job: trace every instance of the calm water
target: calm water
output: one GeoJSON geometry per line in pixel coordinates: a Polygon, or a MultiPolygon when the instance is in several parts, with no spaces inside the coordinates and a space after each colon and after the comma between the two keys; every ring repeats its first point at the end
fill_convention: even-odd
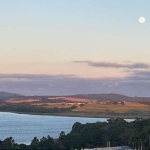
{"type": "Polygon", "coordinates": [[[71,131],[72,125],[76,122],[86,123],[90,123],[98,121],[105,121],[108,119],[106,118],[89,118],[73,117],[69,117],[51,116],[47,116],[33,115],[19,114],[3,112],[0,112],[0,140],[4,140],[5,138],[10,137],[10,136],[14,138],[15,142],[20,143],[24,143],[29,144],[34,137],[43,138],[41,137],[49,135],[54,138],[58,138],[61,131],[65,131],[65,133],[69,133],[71,131]]]}

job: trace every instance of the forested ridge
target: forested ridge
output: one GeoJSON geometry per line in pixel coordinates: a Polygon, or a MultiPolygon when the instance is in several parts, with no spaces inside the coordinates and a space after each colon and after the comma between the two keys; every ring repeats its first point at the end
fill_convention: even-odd
{"type": "Polygon", "coordinates": [[[9,112],[13,112],[28,113],[56,113],[67,112],[71,112],[73,108],[74,109],[77,107],[75,106],[74,105],[67,108],[60,108],[56,107],[52,108],[47,108],[42,106],[38,106],[32,105],[26,103],[14,104],[8,103],[4,103],[0,105],[0,111],[9,112]]]}
{"type": "Polygon", "coordinates": [[[5,140],[1,141],[0,142],[0,149],[33,149],[31,150],[38,149],[46,149],[44,150],[53,149],[74,149],[89,148],[102,147],[106,147],[106,143],[109,141],[111,146],[122,146],[124,145],[129,146],[133,148],[140,149],[146,150],[150,150],[150,117],[149,119],[145,119],[137,118],[132,122],[128,122],[123,119],[115,118],[117,119],[110,119],[109,118],[107,122],[102,122],[90,123],[82,124],[78,122],[75,123],[72,128],[71,133],[67,134],[66,135],[64,131],[61,132],[59,137],[58,139],[54,139],[48,135],[47,137],[42,137],[44,138],[39,139],[36,137],[33,138],[30,145],[22,144],[17,144],[12,137],[6,138],[5,140]]]}

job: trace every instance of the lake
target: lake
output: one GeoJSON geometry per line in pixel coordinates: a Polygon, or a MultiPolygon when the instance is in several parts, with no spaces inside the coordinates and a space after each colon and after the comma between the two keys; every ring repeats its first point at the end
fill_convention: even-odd
{"type": "MultiPolygon", "coordinates": [[[[63,132],[68,133],[70,132],[72,127],[75,122],[88,123],[93,123],[99,121],[104,122],[102,121],[107,121],[107,118],[90,118],[76,117],[52,116],[34,115],[20,114],[4,112],[0,112],[0,140],[3,140],[8,137],[13,137],[15,141],[15,142],[20,143],[30,144],[31,140],[35,137],[38,137],[38,139],[43,138],[41,137],[49,135],[54,138],[58,138],[61,131],[65,131],[63,132]]],[[[133,120],[134,119],[129,119],[129,121],[133,120]]]]}

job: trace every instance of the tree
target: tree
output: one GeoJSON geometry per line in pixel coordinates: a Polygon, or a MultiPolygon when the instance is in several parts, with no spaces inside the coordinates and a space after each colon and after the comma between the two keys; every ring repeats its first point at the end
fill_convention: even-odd
{"type": "Polygon", "coordinates": [[[13,138],[11,137],[7,138],[3,141],[3,148],[6,149],[13,149],[14,144],[15,142],[13,138]]]}
{"type": "Polygon", "coordinates": [[[125,104],[122,100],[121,105],[125,105],[125,104]]]}
{"type": "Polygon", "coordinates": [[[32,140],[30,145],[31,149],[38,149],[39,145],[39,139],[38,141],[37,137],[33,137],[35,138],[32,140]]]}
{"type": "Polygon", "coordinates": [[[64,136],[65,138],[65,132],[63,131],[62,130],[59,136],[59,139],[63,139],[64,136]]]}
{"type": "Polygon", "coordinates": [[[45,137],[44,136],[41,140],[40,138],[39,144],[39,148],[44,149],[53,149],[53,143],[54,145],[53,138],[51,138],[48,134],[47,138],[45,137]]]}

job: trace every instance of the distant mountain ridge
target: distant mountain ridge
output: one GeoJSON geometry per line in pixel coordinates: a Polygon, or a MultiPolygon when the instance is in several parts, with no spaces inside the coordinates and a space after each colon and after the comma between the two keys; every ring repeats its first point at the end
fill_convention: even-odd
{"type": "MultiPolygon", "coordinates": [[[[79,98],[84,99],[94,100],[101,101],[114,101],[118,102],[123,101],[129,102],[130,101],[134,102],[141,101],[150,101],[150,97],[136,97],[138,96],[132,97],[119,94],[111,93],[107,93],[109,94],[81,94],[69,95],[65,95],[65,97],[79,98]]],[[[5,91],[0,91],[0,101],[3,101],[7,99],[14,98],[19,98],[23,99],[32,98],[32,99],[39,98],[43,98],[43,97],[47,98],[52,97],[52,98],[59,97],[63,97],[61,96],[42,96],[44,95],[38,96],[26,96],[14,93],[4,92],[5,91]]]]}
{"type": "Polygon", "coordinates": [[[80,94],[72,95],[72,97],[79,98],[91,99],[91,100],[106,101],[108,100],[113,101],[150,101],[150,97],[136,97],[138,96],[132,97],[123,95],[111,93],[107,94],[80,94]]]}
{"type": "Polygon", "coordinates": [[[4,92],[5,91],[0,91],[0,97],[9,97],[22,96],[22,95],[14,93],[4,92]]]}

